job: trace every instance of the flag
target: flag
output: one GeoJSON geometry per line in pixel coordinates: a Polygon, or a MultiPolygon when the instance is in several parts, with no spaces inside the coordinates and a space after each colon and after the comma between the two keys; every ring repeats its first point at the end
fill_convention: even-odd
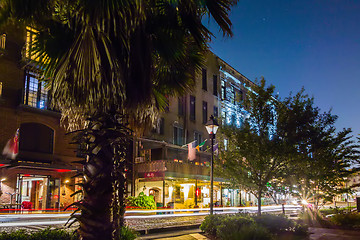
{"type": "Polygon", "coordinates": [[[197,150],[200,151],[200,148],[203,147],[203,146],[207,140],[206,138],[203,142],[202,142],[197,146],[196,147],[197,150]]]}
{"type": "Polygon", "coordinates": [[[191,161],[196,159],[196,147],[195,149],[196,144],[196,140],[187,144],[188,146],[188,160],[190,160],[191,161]]]}
{"type": "Polygon", "coordinates": [[[9,140],[5,146],[3,150],[2,154],[9,158],[14,159],[15,159],[18,153],[19,149],[19,142],[18,144],[19,138],[19,129],[17,129],[17,130],[14,137],[9,140]]]}
{"type": "Polygon", "coordinates": [[[213,151],[215,155],[218,155],[219,154],[219,150],[218,143],[213,146],[213,151]]]}

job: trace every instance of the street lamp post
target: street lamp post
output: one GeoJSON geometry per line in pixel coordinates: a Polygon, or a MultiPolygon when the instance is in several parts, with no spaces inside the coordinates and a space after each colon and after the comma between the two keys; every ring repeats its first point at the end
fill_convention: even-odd
{"type": "Polygon", "coordinates": [[[210,213],[212,216],[213,212],[213,179],[214,161],[214,143],[215,135],[217,131],[219,126],[213,115],[212,116],[211,114],[210,119],[206,124],[205,126],[210,137],[211,141],[211,162],[210,181],[210,213]]]}

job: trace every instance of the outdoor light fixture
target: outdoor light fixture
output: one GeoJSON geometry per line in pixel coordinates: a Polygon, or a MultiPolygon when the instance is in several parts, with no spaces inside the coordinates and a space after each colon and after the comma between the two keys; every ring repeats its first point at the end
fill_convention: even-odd
{"type": "Polygon", "coordinates": [[[211,141],[211,162],[210,181],[210,213],[212,216],[213,212],[213,179],[214,161],[214,143],[215,135],[217,131],[219,126],[213,115],[211,115],[209,120],[206,124],[205,126],[210,137],[211,141]]]}
{"type": "Polygon", "coordinates": [[[0,181],[2,182],[6,180],[6,178],[2,178],[0,181]]]}
{"type": "Polygon", "coordinates": [[[217,131],[219,126],[216,120],[215,120],[213,115],[211,115],[210,118],[211,119],[207,122],[205,126],[209,135],[215,135],[217,131]]]}

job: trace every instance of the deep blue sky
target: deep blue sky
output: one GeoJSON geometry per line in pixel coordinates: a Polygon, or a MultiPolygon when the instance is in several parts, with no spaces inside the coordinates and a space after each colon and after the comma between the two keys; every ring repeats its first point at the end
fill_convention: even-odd
{"type": "Polygon", "coordinates": [[[281,97],[285,97],[291,92],[298,92],[303,85],[310,96],[314,96],[316,105],[324,111],[332,109],[332,113],[339,116],[336,126],[339,130],[345,127],[351,127],[356,135],[360,133],[360,14],[360,0],[240,0],[238,4],[232,11],[231,16],[234,34],[233,38],[223,38],[210,22],[210,29],[215,32],[217,37],[211,44],[212,51],[244,75],[251,80],[264,76],[268,83],[274,84],[281,97]]]}

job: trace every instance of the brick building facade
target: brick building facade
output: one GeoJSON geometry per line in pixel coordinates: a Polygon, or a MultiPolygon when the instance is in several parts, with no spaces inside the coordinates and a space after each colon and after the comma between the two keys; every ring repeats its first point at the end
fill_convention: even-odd
{"type": "Polygon", "coordinates": [[[18,208],[28,201],[27,208],[31,204],[32,209],[38,209],[59,208],[71,202],[74,198],[69,196],[75,189],[74,181],[71,177],[80,168],[71,163],[76,159],[74,150],[75,146],[68,145],[72,136],[65,135],[65,131],[60,125],[60,113],[51,110],[47,95],[47,91],[35,73],[31,72],[27,67],[29,63],[24,50],[31,36],[30,28],[12,25],[0,30],[1,39],[0,64],[0,150],[5,149],[18,130],[19,133],[17,141],[19,153],[15,157],[4,153],[0,158],[0,172],[1,186],[0,208],[18,208]]]}

